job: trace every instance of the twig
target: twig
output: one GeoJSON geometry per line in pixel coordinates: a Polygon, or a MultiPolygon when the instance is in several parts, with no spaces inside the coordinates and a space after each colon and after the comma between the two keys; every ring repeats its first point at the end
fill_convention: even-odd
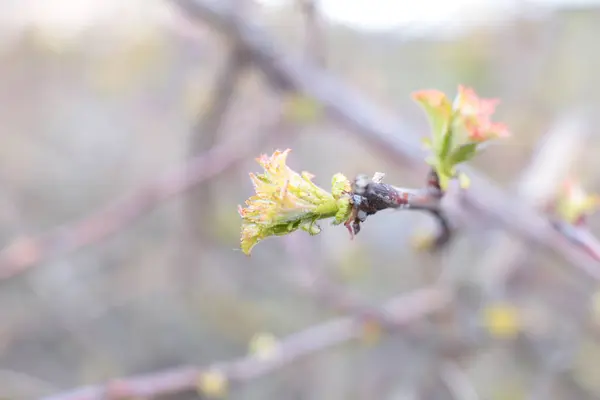
{"type": "Polygon", "coordinates": [[[346,224],[352,237],[360,231],[360,224],[366,221],[367,217],[385,209],[397,209],[419,211],[424,211],[434,216],[440,227],[440,231],[434,241],[432,249],[436,250],[448,243],[451,238],[452,232],[450,223],[441,206],[443,196],[436,173],[432,170],[428,176],[427,185],[421,189],[403,188],[383,183],[384,173],[376,173],[372,179],[362,174],[356,177],[353,183],[352,192],[353,213],[346,224]]]}
{"type": "Polygon", "coordinates": [[[444,193],[440,186],[439,178],[435,170],[431,169],[427,177],[427,184],[425,190],[433,202],[433,205],[427,205],[423,204],[419,205],[412,205],[409,209],[420,211],[425,211],[432,215],[436,220],[438,228],[439,229],[429,249],[430,251],[435,252],[443,248],[450,243],[453,236],[454,231],[446,213],[441,207],[441,203],[444,193]]]}
{"type": "MultiPolygon", "coordinates": [[[[92,400],[144,398],[173,394],[193,390],[197,387],[202,374],[216,371],[224,376],[230,384],[242,383],[262,376],[302,358],[362,336],[362,318],[350,317],[343,317],[312,327],[283,339],[278,345],[276,353],[271,357],[267,358],[251,355],[230,362],[218,363],[206,368],[182,367],[146,375],[120,379],[103,385],[85,387],[43,398],[42,400],[92,400]]],[[[385,315],[388,323],[396,327],[401,327],[443,309],[450,300],[450,294],[443,288],[435,287],[418,290],[390,300],[379,310],[381,315],[385,315]]]]}
{"type": "Polygon", "coordinates": [[[575,226],[562,221],[553,220],[552,224],[555,229],[568,240],[577,246],[581,248],[588,254],[596,260],[600,261],[600,242],[596,236],[592,233],[587,226],[575,226]]]}
{"type": "MultiPolygon", "coordinates": [[[[425,154],[416,136],[408,134],[404,124],[379,110],[326,72],[313,65],[286,55],[278,45],[274,44],[267,33],[254,23],[247,21],[234,21],[226,8],[219,1],[203,0],[169,0],[190,18],[206,23],[232,37],[247,49],[256,65],[263,71],[264,75],[273,85],[282,89],[293,89],[319,101],[331,116],[398,163],[407,164],[426,174],[424,160],[425,154]]],[[[540,213],[497,188],[479,174],[469,168],[464,168],[472,183],[471,188],[463,194],[463,205],[468,206],[470,210],[535,243],[555,251],[585,274],[595,280],[600,280],[600,265],[590,256],[563,238],[540,213]]]]}

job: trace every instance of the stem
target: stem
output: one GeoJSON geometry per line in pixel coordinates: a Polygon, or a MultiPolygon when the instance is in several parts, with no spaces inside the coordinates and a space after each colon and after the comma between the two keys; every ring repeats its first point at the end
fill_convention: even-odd
{"type": "Polygon", "coordinates": [[[385,209],[401,209],[417,211],[424,211],[435,217],[439,227],[439,232],[433,241],[431,249],[435,251],[440,249],[450,242],[453,232],[449,221],[441,207],[440,203],[444,194],[440,187],[438,173],[432,168],[427,177],[427,184],[425,188],[417,189],[399,187],[383,183],[379,180],[373,180],[369,182],[360,191],[361,203],[353,206],[358,209],[354,214],[354,231],[350,234],[356,234],[360,229],[360,223],[365,221],[366,216],[372,215],[385,209]],[[365,215],[361,218],[360,211],[365,215]]]}
{"type": "Polygon", "coordinates": [[[331,200],[318,206],[314,212],[317,216],[317,219],[326,219],[335,217],[339,209],[339,205],[335,200],[331,200]]]}

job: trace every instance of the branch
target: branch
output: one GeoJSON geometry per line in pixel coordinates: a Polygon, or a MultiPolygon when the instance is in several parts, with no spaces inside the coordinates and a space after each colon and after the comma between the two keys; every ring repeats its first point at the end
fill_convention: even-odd
{"type": "Polygon", "coordinates": [[[428,169],[424,163],[425,153],[418,138],[399,134],[408,131],[407,126],[390,116],[383,113],[372,104],[347,87],[334,76],[313,63],[290,56],[259,26],[246,20],[242,21],[234,19],[225,3],[218,0],[168,0],[182,11],[184,15],[200,23],[206,23],[236,41],[248,51],[249,56],[262,71],[265,77],[274,87],[284,90],[293,90],[319,101],[332,116],[337,119],[347,128],[369,138],[371,144],[397,161],[426,173],[428,169]]]}
{"type": "Polygon", "coordinates": [[[240,143],[239,137],[217,146],[186,164],[166,173],[151,183],[136,190],[129,196],[76,222],[55,229],[40,236],[24,237],[16,240],[0,252],[0,280],[10,278],[44,261],[98,242],[105,239],[118,232],[163,202],[187,190],[232,168],[256,150],[256,139],[249,138],[247,143],[240,143]]]}
{"type": "MultiPolygon", "coordinates": [[[[217,76],[214,90],[213,99],[209,107],[194,128],[189,143],[189,152],[192,159],[215,145],[237,86],[247,63],[243,52],[234,45],[229,51],[225,64],[217,76]]],[[[195,240],[208,240],[212,229],[212,223],[210,223],[210,215],[196,215],[200,214],[207,214],[213,202],[211,186],[207,185],[210,180],[206,179],[203,187],[190,193],[186,202],[187,211],[190,222],[189,226],[195,240]],[[204,223],[198,223],[204,219],[204,223]]]]}
{"type": "Polygon", "coordinates": [[[452,395],[455,400],[477,400],[480,398],[473,384],[465,373],[456,363],[448,361],[444,361],[440,367],[440,374],[442,379],[447,386],[452,395]]]}
{"type": "MultiPolygon", "coordinates": [[[[590,132],[584,125],[581,115],[569,113],[558,120],[540,142],[539,147],[514,189],[515,195],[523,202],[538,210],[542,210],[546,204],[554,200],[562,184],[570,174],[590,132]]],[[[504,286],[509,278],[518,268],[522,262],[530,253],[530,247],[503,232],[497,232],[492,239],[493,244],[486,252],[479,263],[472,269],[473,273],[483,274],[482,278],[484,290],[493,295],[500,295],[504,286]]]]}
{"type": "MultiPolygon", "coordinates": [[[[120,379],[103,385],[85,387],[47,397],[41,400],[103,400],[107,399],[115,400],[135,398],[144,398],[175,394],[196,389],[203,374],[216,372],[224,377],[229,385],[246,382],[263,376],[277,369],[295,362],[302,358],[354,339],[361,337],[363,332],[363,318],[343,317],[312,327],[283,339],[278,345],[277,352],[268,358],[250,355],[230,362],[218,363],[205,368],[191,366],[176,368],[151,374],[120,379]]],[[[392,299],[382,306],[379,312],[384,318],[383,322],[388,326],[401,327],[443,309],[450,300],[450,295],[445,289],[434,287],[417,290],[409,294],[392,299]]]]}
{"type": "MultiPolygon", "coordinates": [[[[222,2],[213,0],[169,0],[190,18],[209,25],[234,39],[247,49],[256,65],[263,71],[264,75],[275,87],[297,91],[320,102],[331,117],[335,118],[344,126],[399,164],[407,165],[425,174],[424,152],[417,136],[409,134],[403,122],[382,112],[320,68],[289,56],[275,43],[263,29],[251,22],[233,19],[222,2]]],[[[462,204],[469,207],[470,211],[491,220],[524,239],[543,246],[554,251],[589,277],[596,281],[600,280],[600,267],[594,259],[560,235],[543,215],[508,195],[471,169],[464,168],[472,183],[471,188],[462,194],[462,204]]]]}
{"type": "Polygon", "coordinates": [[[298,0],[299,5],[304,19],[305,38],[307,59],[311,60],[321,67],[325,66],[325,37],[322,27],[322,22],[319,13],[319,0],[298,0]]]}
{"type": "Polygon", "coordinates": [[[365,175],[358,175],[353,182],[352,195],[352,200],[354,211],[346,225],[352,237],[360,231],[360,224],[366,221],[367,217],[385,209],[398,209],[418,211],[424,211],[431,214],[438,223],[440,230],[434,241],[432,249],[436,250],[448,243],[452,235],[451,225],[441,205],[443,195],[436,172],[432,169],[429,174],[427,184],[424,188],[418,189],[403,188],[383,183],[384,173],[377,172],[371,180],[365,175]]]}
{"type": "Polygon", "coordinates": [[[572,242],[575,246],[579,247],[596,260],[600,261],[600,242],[596,236],[591,232],[587,226],[575,226],[562,221],[553,221],[551,223],[556,230],[568,240],[572,242]]]}

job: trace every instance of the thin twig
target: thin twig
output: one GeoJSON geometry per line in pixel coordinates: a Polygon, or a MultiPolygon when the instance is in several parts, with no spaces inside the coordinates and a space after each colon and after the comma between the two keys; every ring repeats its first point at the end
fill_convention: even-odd
{"type": "Polygon", "coordinates": [[[352,200],[354,211],[346,225],[350,231],[352,237],[360,231],[360,223],[365,222],[367,217],[385,209],[396,209],[418,211],[424,211],[432,215],[438,223],[440,230],[434,241],[432,249],[436,251],[448,243],[452,235],[451,225],[441,205],[443,194],[439,187],[439,183],[436,172],[432,171],[429,175],[427,185],[421,189],[404,188],[383,183],[384,173],[378,173],[370,180],[367,175],[362,174],[356,177],[353,183],[352,200]],[[431,176],[435,177],[433,183],[431,176]]]}
{"type": "Polygon", "coordinates": [[[577,226],[561,221],[553,220],[552,224],[555,229],[568,240],[588,253],[592,257],[600,262],[600,242],[596,236],[590,231],[588,226],[577,226]]]}
{"type": "Polygon", "coordinates": [[[421,205],[415,204],[408,208],[417,211],[426,211],[435,218],[438,227],[438,231],[428,250],[432,252],[436,252],[442,249],[449,244],[453,236],[454,230],[447,215],[442,208],[441,204],[444,193],[441,188],[437,172],[432,168],[427,177],[427,184],[425,190],[432,201],[432,205],[422,204],[421,205]]]}
{"type": "MultiPolygon", "coordinates": [[[[120,379],[104,385],[89,386],[50,396],[41,400],[104,400],[108,398],[112,400],[135,398],[147,398],[184,392],[194,390],[198,385],[199,380],[203,373],[217,371],[225,377],[229,384],[242,383],[262,376],[305,357],[351,340],[360,337],[363,331],[362,318],[350,317],[343,317],[312,327],[283,339],[278,345],[276,353],[271,357],[267,358],[251,355],[229,362],[219,363],[203,368],[190,366],[176,368],[146,375],[120,379]]],[[[388,301],[379,311],[381,315],[386,315],[386,324],[401,327],[441,310],[450,300],[450,294],[443,288],[435,287],[421,289],[388,301]]]]}

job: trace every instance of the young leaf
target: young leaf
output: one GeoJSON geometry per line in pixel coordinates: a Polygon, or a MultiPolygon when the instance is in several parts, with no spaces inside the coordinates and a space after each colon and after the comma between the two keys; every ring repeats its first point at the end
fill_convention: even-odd
{"type": "Polygon", "coordinates": [[[468,161],[473,158],[476,154],[478,149],[477,143],[468,143],[470,144],[463,145],[459,147],[451,153],[448,159],[448,163],[453,166],[468,161]]]}
{"type": "Polygon", "coordinates": [[[351,211],[349,204],[349,196],[343,195],[350,189],[350,183],[342,174],[336,174],[332,180],[332,194],[312,182],[312,175],[306,172],[298,173],[287,166],[286,162],[290,149],[283,151],[275,151],[272,156],[261,155],[257,160],[264,170],[262,175],[249,174],[254,185],[255,195],[246,200],[246,208],[238,206],[238,212],[242,219],[241,250],[248,255],[256,244],[267,237],[286,235],[300,229],[305,231],[312,235],[317,235],[321,231],[316,221],[321,219],[334,218],[339,219],[348,217],[351,211]]]}
{"type": "Polygon", "coordinates": [[[453,143],[453,132],[449,129],[443,134],[441,144],[439,150],[438,156],[441,162],[446,159],[450,151],[451,147],[453,143]]]}
{"type": "Polygon", "coordinates": [[[413,93],[412,97],[424,110],[429,120],[432,131],[434,149],[439,153],[442,144],[441,144],[448,129],[449,123],[452,113],[452,106],[449,100],[443,92],[435,90],[424,90],[413,93]]]}

